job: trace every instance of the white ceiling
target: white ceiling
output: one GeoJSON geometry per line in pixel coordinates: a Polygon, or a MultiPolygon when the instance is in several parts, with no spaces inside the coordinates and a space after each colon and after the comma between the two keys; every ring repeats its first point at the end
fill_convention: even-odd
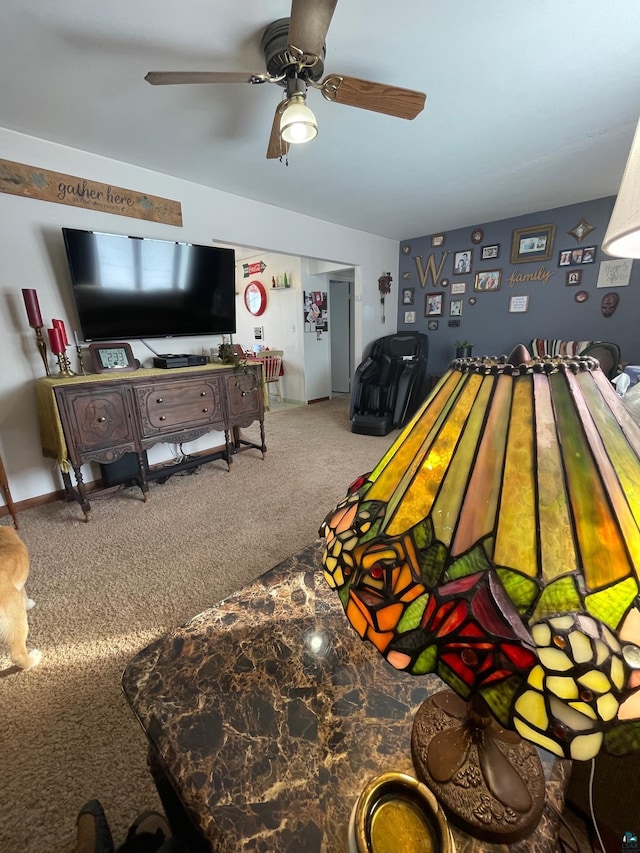
{"type": "Polygon", "coordinates": [[[310,90],[308,103],[316,114],[320,134],[311,144],[291,147],[288,166],[265,158],[272,118],[282,90],[278,86],[248,84],[151,86],[143,80],[147,70],[265,71],[259,37],[267,24],[290,13],[290,0],[27,0],[0,0],[0,126],[85,150],[397,240],[616,194],[640,110],[640,0],[487,0],[339,0],[327,38],[325,70],[427,92],[426,109],[412,122],[325,101],[317,90],[310,90]]]}

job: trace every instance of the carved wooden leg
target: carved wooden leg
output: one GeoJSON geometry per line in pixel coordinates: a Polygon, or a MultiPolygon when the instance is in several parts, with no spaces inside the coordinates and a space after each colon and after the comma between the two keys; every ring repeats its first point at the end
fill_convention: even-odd
{"type": "Polygon", "coordinates": [[[88,522],[89,518],[89,514],[91,507],[87,497],[80,466],[74,466],[74,473],[76,478],[77,488],[77,499],[81,507],[85,517],[85,522],[88,522]]]}
{"type": "Polygon", "coordinates": [[[224,429],[225,445],[225,456],[227,463],[229,472],[231,470],[232,458],[232,452],[230,440],[230,434],[228,429],[224,429]]]}
{"type": "Polygon", "coordinates": [[[137,453],[138,469],[140,480],[141,489],[143,494],[143,501],[146,502],[148,498],[149,488],[146,477],[146,472],[144,464],[144,457],[142,453],[137,453]]]}
{"type": "Polygon", "coordinates": [[[261,445],[262,459],[264,459],[267,450],[265,441],[265,437],[264,420],[260,420],[259,425],[260,423],[260,431],[261,445]]]}
{"type": "Polygon", "coordinates": [[[16,510],[15,507],[10,490],[7,476],[2,459],[0,457],[0,486],[1,486],[6,504],[12,517],[15,529],[19,529],[16,510]]]}

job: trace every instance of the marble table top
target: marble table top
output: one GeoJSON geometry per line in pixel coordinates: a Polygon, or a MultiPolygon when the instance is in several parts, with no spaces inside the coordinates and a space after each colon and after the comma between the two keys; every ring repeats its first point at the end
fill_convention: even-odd
{"type": "MultiPolygon", "coordinates": [[[[127,666],[122,682],[125,695],[157,753],[163,770],[215,853],[289,853],[347,853],[349,815],[360,791],[373,776],[392,770],[413,774],[410,744],[412,720],[423,699],[445,687],[437,675],[414,677],[394,670],[370,644],[362,641],[348,623],[337,595],[326,585],[320,566],[320,542],[314,543],[245,587],[141,651],[127,666]]],[[[525,840],[509,847],[480,842],[454,829],[457,853],[505,851],[554,851],[557,821],[552,808],[545,808],[539,827],[525,840]]],[[[547,803],[562,812],[570,764],[541,752],[546,777],[547,803]]]]}

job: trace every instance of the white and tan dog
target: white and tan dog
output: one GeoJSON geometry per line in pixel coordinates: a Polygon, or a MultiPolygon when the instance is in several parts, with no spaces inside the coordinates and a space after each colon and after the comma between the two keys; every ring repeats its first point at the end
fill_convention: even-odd
{"type": "Polygon", "coordinates": [[[35,602],[27,597],[25,587],[30,565],[28,550],[14,529],[7,526],[0,526],[0,639],[9,644],[11,659],[14,664],[23,669],[27,669],[36,666],[41,660],[41,652],[34,649],[29,653],[26,646],[28,631],[27,611],[33,607],[35,602]]]}

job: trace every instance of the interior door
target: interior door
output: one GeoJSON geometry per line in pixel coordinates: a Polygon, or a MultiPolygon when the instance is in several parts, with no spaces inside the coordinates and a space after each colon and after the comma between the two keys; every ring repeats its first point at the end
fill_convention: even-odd
{"type": "Polygon", "coordinates": [[[351,297],[352,283],[347,280],[329,280],[330,342],[331,374],[331,389],[333,393],[350,393],[350,379],[352,374],[351,353],[351,297]]]}

